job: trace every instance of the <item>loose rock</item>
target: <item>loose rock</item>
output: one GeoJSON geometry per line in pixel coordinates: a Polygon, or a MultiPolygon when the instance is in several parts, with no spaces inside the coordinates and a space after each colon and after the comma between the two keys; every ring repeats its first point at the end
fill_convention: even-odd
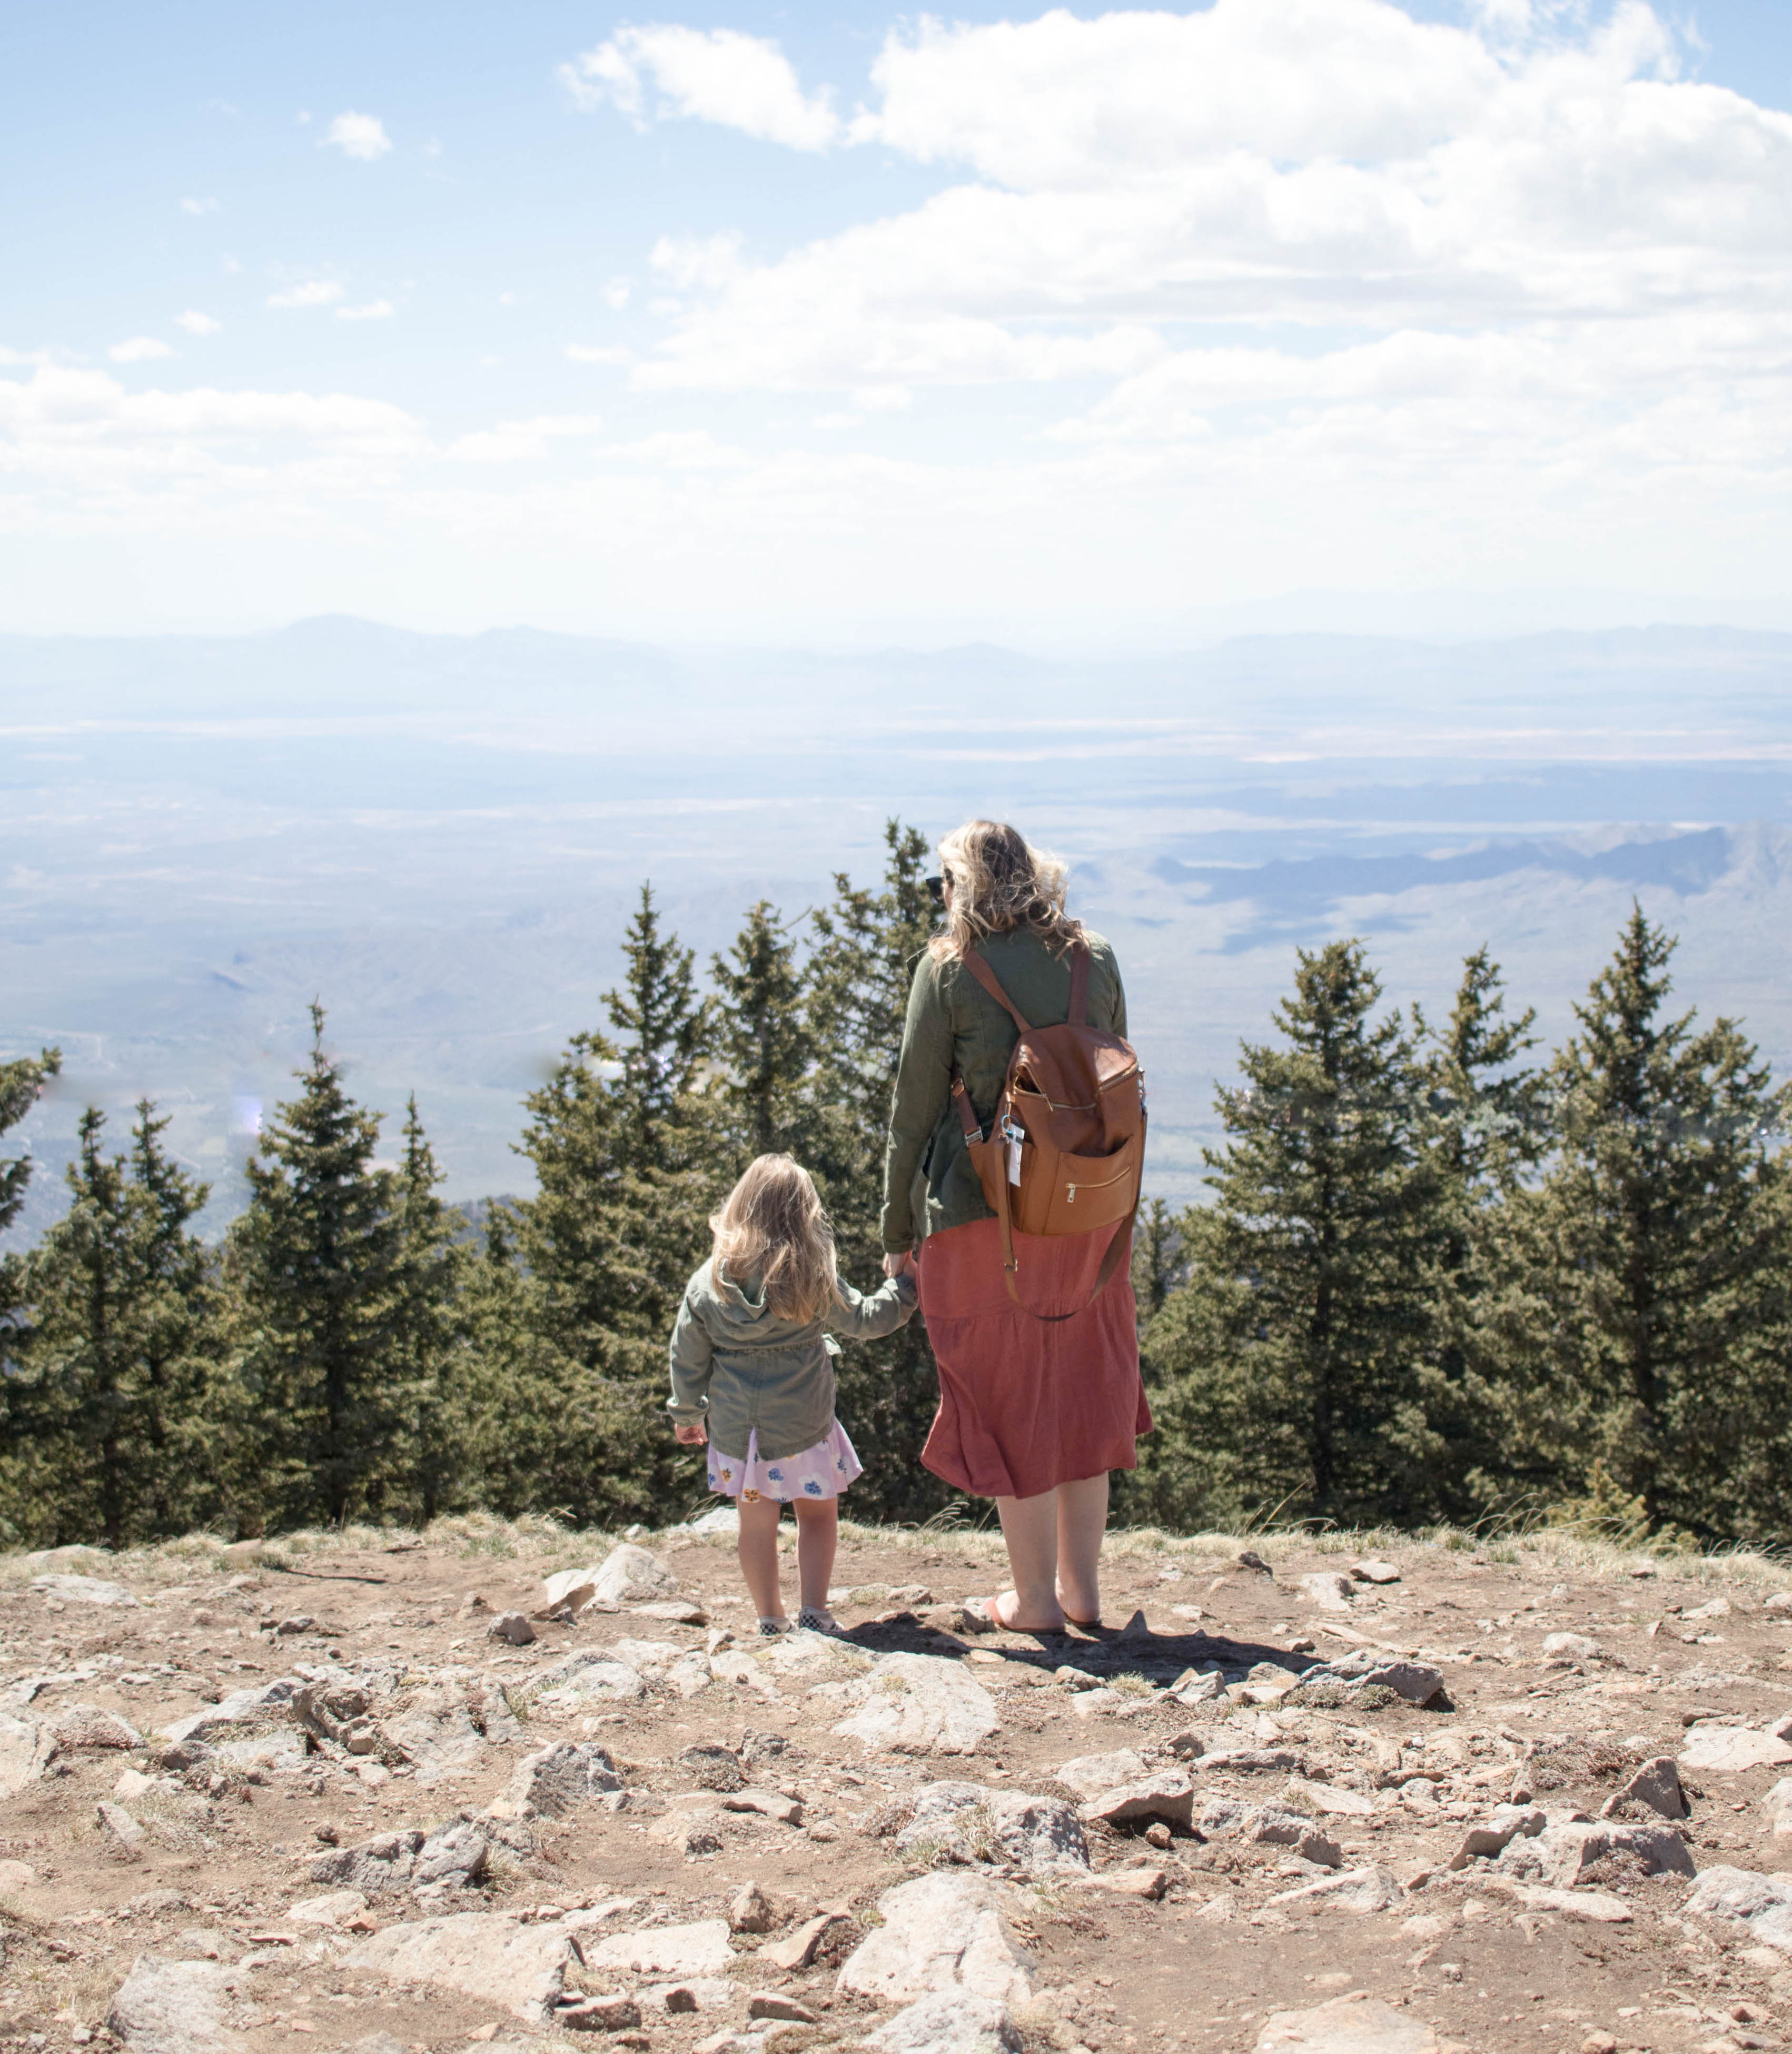
{"type": "Polygon", "coordinates": [[[1311,1901],[1325,1903],[1359,1914],[1373,1914],[1385,1910],[1402,1902],[1403,1893],[1392,1871],[1379,1864],[1345,1873],[1272,1896],[1268,1901],[1272,1905],[1311,1901]]]}
{"type": "Polygon", "coordinates": [[[1680,1768],[1696,1772],[1736,1773],[1758,1768],[1792,1763],[1792,1745],[1773,1734],[1739,1726],[1695,1727],[1676,1759],[1680,1768]]]}
{"type": "Polygon", "coordinates": [[[343,1967],[400,1982],[431,1984],[466,1991],[530,2024],[545,2024],[555,2009],[574,1944],[569,1930],[557,1923],[522,1924],[492,1913],[471,1912],[389,1927],[362,1942],[343,1958],[343,1967]]]}
{"type": "Polygon", "coordinates": [[[106,2021],[111,2032],[140,2054],[236,2054],[246,2043],[235,2021],[243,2009],[237,1997],[242,1979],[237,1970],[209,1962],[173,1961],[151,1954],[140,1954],[112,2001],[106,2021]]]}
{"type": "Polygon", "coordinates": [[[1792,1955],[1792,1876],[1770,1875],[1727,1866],[1716,1866],[1702,1874],[1683,1906],[1684,1915],[1705,1918],[1745,1931],[1749,1942],[1769,1946],[1785,1955],[1792,1955]]]}
{"type": "Polygon", "coordinates": [[[1307,2010],[1272,2013],[1256,2041],[1256,2054],[1438,2054],[1439,2042],[1433,2029],[1418,2019],[1359,1991],[1307,2010]]]}
{"type": "Polygon", "coordinates": [[[733,1958],[727,1922],[718,1919],[612,1935],[584,1949],[586,1962],[593,1969],[608,1968],[679,1977],[717,1975],[727,1968],[733,1958]]]}
{"type": "Polygon", "coordinates": [[[867,2037],[866,2044],[884,2054],[1018,2054],[1023,2043],[1006,2005],[998,2001],[962,1993],[929,1996],[910,2005],[867,2037]]]}
{"type": "Polygon", "coordinates": [[[0,1797],[10,1797],[41,1777],[57,1753],[55,1737],[45,1727],[0,1713],[0,1797]]]}
{"type": "Polygon", "coordinates": [[[577,1805],[624,1788],[609,1752],[594,1742],[561,1741],[526,1757],[518,1765],[503,1796],[492,1808],[494,1815],[520,1819],[562,1816],[577,1805]]]}
{"type": "Polygon", "coordinates": [[[486,1627],[486,1637],[497,1639],[513,1646],[521,1647],[532,1643],[538,1638],[534,1627],[523,1613],[512,1611],[500,1615],[486,1627]]]}
{"type": "Polygon", "coordinates": [[[894,1887],[879,1899],[884,1923],[868,1935],[841,1967],[838,1985],[843,1991],[900,2004],[939,1992],[961,1990],[1012,2005],[1030,1996],[1035,1976],[1030,1961],[1014,1938],[1008,1922],[1022,1902],[1013,1887],[982,1877],[932,1874],[894,1887]]]}
{"type": "Polygon", "coordinates": [[[1674,1758],[1662,1755],[1644,1763],[1602,1807],[1602,1816],[1610,1816],[1626,1803],[1644,1806],[1665,1818],[1680,1820],[1689,1814],[1674,1758]]]}
{"type": "Polygon", "coordinates": [[[1116,1825],[1144,1818],[1160,1818],[1172,1826],[1187,1829],[1192,1825],[1194,1788],[1187,1773],[1179,1769],[1164,1771],[1117,1786],[1098,1794],[1082,1804],[1078,1816],[1086,1824],[1097,1821],[1116,1825]]]}
{"type": "Polygon", "coordinates": [[[778,1921],[774,1906],[757,1883],[750,1881],[743,1885],[730,1906],[728,1921],[731,1932],[762,1934],[774,1929],[778,1921]]]}
{"type": "Polygon", "coordinates": [[[956,1662],[931,1656],[900,1653],[879,1657],[871,1676],[847,1687],[861,1698],[860,1710],[834,1727],[837,1733],[860,1739],[868,1749],[879,1749],[904,1754],[969,1755],[998,1727],[999,1720],[991,1694],[967,1675],[956,1662]]]}

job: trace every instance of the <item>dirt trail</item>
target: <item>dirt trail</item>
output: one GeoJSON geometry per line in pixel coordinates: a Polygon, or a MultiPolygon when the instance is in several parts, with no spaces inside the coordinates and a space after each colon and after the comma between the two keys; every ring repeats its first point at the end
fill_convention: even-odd
{"type": "Polygon", "coordinates": [[[882,2035],[878,2048],[1493,2050],[1776,2048],[1792,1989],[1792,1840],[1775,1786],[1791,1772],[1792,1601],[1762,1560],[1651,1560],[1548,1539],[1483,1552],[1375,1538],[1374,1560],[1299,1540],[1195,1541],[1121,1537],[1106,1570],[1107,1634],[1046,1640],[983,1631],[958,1607],[994,1588],[1000,1551],[985,1537],[847,1532],[837,1577],[844,1639],[758,1639],[725,1534],[643,1534],[601,1580],[573,1576],[574,1616],[550,1619],[545,1577],[604,1564],[614,1540],[473,1523],[417,1545],[363,1536],[228,1549],[201,1540],[113,1559],[84,1549],[0,1561],[0,2047],[129,2044],[151,2054],[256,2054],[301,2042],[379,2053],[584,2036],[657,2049],[778,2054],[882,2035]]]}

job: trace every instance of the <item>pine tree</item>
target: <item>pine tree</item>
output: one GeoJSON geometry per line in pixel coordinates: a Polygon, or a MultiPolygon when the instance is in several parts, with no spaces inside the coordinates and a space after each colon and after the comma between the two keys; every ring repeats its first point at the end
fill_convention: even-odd
{"type": "Polygon", "coordinates": [[[1484,946],[1467,957],[1448,1021],[1433,1030],[1414,1007],[1428,1096],[1424,1146],[1435,1177],[1436,1230],[1432,1241],[1435,1340],[1424,1386],[1424,1413],[1444,1442],[1438,1470],[1439,1506],[1455,1517],[1471,1517],[1517,1485],[1504,1399],[1525,1374],[1512,1355],[1511,1299],[1504,1286],[1506,1202],[1535,1168],[1549,1142],[1546,1080],[1522,1060],[1537,1045],[1534,1008],[1508,1018],[1500,970],[1484,946]]]}
{"type": "MultiPolygon", "coordinates": [[[[61,1051],[54,1048],[44,1049],[37,1059],[22,1058],[0,1064],[0,1135],[18,1123],[34,1105],[45,1082],[61,1071],[61,1051]]],[[[10,1228],[22,1207],[32,1171],[32,1159],[29,1153],[19,1159],[0,1159],[0,1234],[10,1228]]]]}
{"type": "MultiPolygon", "coordinates": [[[[810,1161],[834,1225],[841,1277],[862,1290],[881,1281],[880,1208],[886,1134],[910,984],[917,958],[935,929],[935,914],[924,879],[928,845],[924,836],[892,819],[884,830],[887,855],[881,890],[855,887],[846,873],[836,874],[833,904],[812,916],[817,941],[809,964],[810,1029],[817,1055],[811,1084],[810,1161]]],[[[947,1502],[947,1489],[920,1466],[920,1457],[937,1403],[937,1375],[920,1317],[884,1340],[848,1348],[836,1361],[839,1415],[849,1432],[879,1453],[853,1493],[865,1518],[924,1519],[947,1502]]]]}
{"type": "MultiPolygon", "coordinates": [[[[19,1059],[0,1064],[0,1135],[18,1123],[35,1104],[46,1080],[61,1070],[61,1051],[48,1048],[36,1059],[19,1059]]],[[[24,1321],[24,1269],[18,1255],[0,1253],[0,1390],[9,1369],[13,1339],[24,1321]]],[[[0,1235],[4,1234],[21,1211],[33,1166],[30,1152],[17,1159],[0,1158],[0,1235]]]]}
{"type": "Polygon", "coordinates": [[[1373,1021],[1381,988],[1357,941],[1299,953],[1294,991],[1274,1014],[1286,1045],[1243,1045],[1244,1084],[1217,1094],[1227,1146],[1207,1155],[1217,1204],[1186,1215],[1191,1278],[1153,1323],[1152,1352],[1166,1380],[1163,1427],[1187,1460],[1178,1479],[1164,1450],[1156,1466],[1178,1491],[1168,1513],[1183,1521],[1231,1519],[1281,1502],[1338,1521],[1412,1521],[1429,1512],[1440,1438],[1423,1410],[1421,1374],[1431,1333],[1426,1287],[1436,1186],[1422,1147],[1422,1095],[1413,1043],[1398,1013],[1373,1021]]]}
{"type": "MultiPolygon", "coordinates": [[[[517,1239],[527,1281],[511,1298],[527,1322],[533,1351],[514,1367],[536,1403],[550,1403],[556,1420],[576,1401],[601,1435],[605,1471],[584,1488],[612,1489],[611,1505],[676,1493],[687,1485],[692,1458],[679,1451],[665,1420],[666,1347],[684,1285],[708,1249],[707,1218],[727,1187],[731,1163],[719,1108],[699,1086],[714,1026],[710,1008],[696,997],[692,952],[663,930],[650,888],[646,886],[626,938],[624,988],[605,996],[609,1021],[628,1037],[619,1044],[590,1031],[574,1036],[552,1078],[526,1101],[530,1119],[520,1147],[536,1168],[538,1194],[518,1208],[517,1239]],[[557,1376],[565,1384],[564,1402],[552,1399],[557,1376]]],[[[510,1287],[494,1271],[490,1303],[504,1299],[510,1287]]]]}
{"type": "Polygon", "coordinates": [[[1676,1524],[1705,1535],[1778,1536],[1792,1515],[1792,1327],[1788,1320],[1789,1241],[1785,1173],[1770,1147],[1784,1107],[1738,1023],[1723,1017],[1699,1031],[1693,1013],[1666,1017],[1674,941],[1634,907],[1614,954],[1576,1011],[1578,1027],[1552,1066],[1561,1146],[1541,1186],[1514,1202],[1515,1239],[1523,1252],[1538,1316],[1532,1324],[1534,1393],[1522,1411],[1542,1458],[1569,1491],[1581,1487],[1598,1463],[1618,1496],[1639,1499],[1650,1525],[1676,1524]]]}
{"type": "Polygon", "coordinates": [[[266,1511],[270,1524],[287,1526],[380,1515],[402,1470],[402,1442],[412,1396],[400,1379],[396,1348],[404,1309],[403,1185],[392,1171],[373,1167],[380,1116],[359,1108],[345,1090],[341,1064],[324,1053],[325,1011],[313,1004],[313,1045],[297,1099],[282,1104],[246,1166],[251,1202],[232,1228],[228,1249],[241,1329],[243,1375],[253,1408],[266,1511]]]}
{"type": "Polygon", "coordinates": [[[466,1505],[466,1365],[459,1302],[470,1260],[455,1238],[462,1218],[435,1194],[443,1176],[422,1125],[414,1092],[408,1100],[401,1167],[397,1301],[392,1326],[392,1378],[412,1395],[404,1466],[415,1515],[420,1524],[466,1505]]]}
{"type": "Polygon", "coordinates": [[[470,1266],[463,1299],[466,1349],[460,1379],[464,1410],[463,1483],[467,1501],[504,1517],[545,1512],[573,1525],[615,1527],[634,1520],[666,1521],[693,1507],[703,1494],[700,1466],[672,1457],[671,1435],[630,1371],[629,1345],[600,1335],[585,1359],[563,1353],[544,1331],[533,1278],[517,1263],[513,1241],[515,1216],[499,1206],[490,1216],[486,1246],[470,1266]]]}
{"type": "Polygon", "coordinates": [[[802,971],[790,931],[769,902],[761,901],[752,907],[729,955],[712,958],[712,978],[717,992],[716,1047],[728,1080],[719,1095],[734,1139],[738,1167],[759,1155],[781,1151],[805,1155],[808,1080],[814,1047],[805,1012],[802,971]]]}
{"type": "Polygon", "coordinates": [[[186,1531],[226,1509],[230,1425],[210,1258],[188,1226],[209,1196],[167,1155],[160,1139],[169,1122],[140,1102],[129,1160],[104,1153],[104,1115],[89,1106],[80,1123],[77,1157],[66,1172],[72,1203],[24,1264],[31,1320],[17,1371],[4,1387],[10,1459],[0,1471],[7,1525],[41,1544],[85,1540],[115,1548],[186,1531]]]}

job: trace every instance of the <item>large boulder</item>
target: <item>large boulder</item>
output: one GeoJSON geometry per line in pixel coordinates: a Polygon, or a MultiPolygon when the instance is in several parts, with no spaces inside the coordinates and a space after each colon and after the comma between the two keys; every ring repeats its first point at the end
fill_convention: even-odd
{"type": "Polygon", "coordinates": [[[495,1913],[471,1912],[392,1926],[365,1940],[341,1958],[343,1968],[399,1982],[437,1985],[465,1991],[534,2026],[547,2024],[563,1989],[567,1965],[575,1957],[575,1942],[568,1927],[554,1921],[526,1925],[495,1913]]]}
{"type": "Polygon", "coordinates": [[[991,1696],[955,1661],[916,1654],[898,1653],[879,1657],[870,1675],[848,1686],[859,1708],[835,1726],[834,1732],[860,1739],[867,1749],[910,1754],[969,1755],[1000,1725],[991,1696]]]}
{"type": "Polygon", "coordinates": [[[1033,1965],[1011,1930],[1010,1921],[1027,1901],[1011,1886],[973,1875],[932,1873],[894,1887],[883,1894],[877,1905],[884,1919],[844,1963],[837,1979],[841,1990],[900,2005],[932,1994],[961,1991],[1011,2005],[1030,1997],[1035,1981],[1033,1965]]]}

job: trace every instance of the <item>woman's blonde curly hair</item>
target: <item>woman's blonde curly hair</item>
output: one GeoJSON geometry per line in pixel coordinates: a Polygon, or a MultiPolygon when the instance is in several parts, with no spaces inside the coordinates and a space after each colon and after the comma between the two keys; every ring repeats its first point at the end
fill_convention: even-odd
{"type": "Polygon", "coordinates": [[[935,960],[962,959],[977,942],[987,936],[1024,930],[1038,935],[1055,954],[1062,954],[1084,939],[1082,923],[1065,912],[1068,868],[1055,856],[1031,847],[1018,830],[1004,824],[975,819],[947,834],[939,845],[943,873],[953,888],[943,931],[929,943],[935,960]]]}

